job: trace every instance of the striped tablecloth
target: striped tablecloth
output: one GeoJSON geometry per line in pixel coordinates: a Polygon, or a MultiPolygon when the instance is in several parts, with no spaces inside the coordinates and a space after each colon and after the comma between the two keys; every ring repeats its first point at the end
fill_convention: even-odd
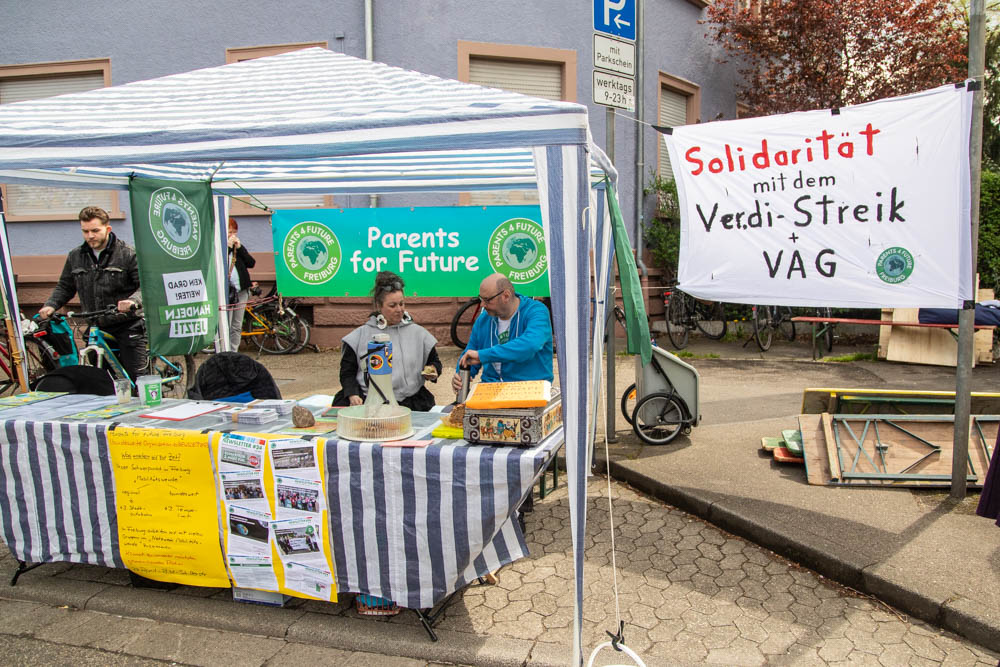
{"type": "MultiPolygon", "coordinates": [[[[563,442],[561,429],[532,449],[472,446],[463,441],[434,440],[425,448],[405,448],[327,439],[326,476],[334,564],[338,591],[377,595],[411,608],[428,608],[477,577],[528,554],[514,511],[563,442]]],[[[0,504],[0,534],[17,559],[27,562],[76,562],[123,568],[118,542],[114,489],[106,432],[112,425],[7,419],[0,423],[0,488],[6,500],[0,504]]],[[[75,412],[67,396],[59,398],[47,420],[75,412]]],[[[93,397],[80,397],[80,405],[93,406],[93,397]]],[[[41,403],[31,406],[36,414],[45,414],[41,403]]],[[[210,461],[206,436],[206,463],[210,461]]],[[[20,417],[28,410],[18,407],[20,417]]]]}

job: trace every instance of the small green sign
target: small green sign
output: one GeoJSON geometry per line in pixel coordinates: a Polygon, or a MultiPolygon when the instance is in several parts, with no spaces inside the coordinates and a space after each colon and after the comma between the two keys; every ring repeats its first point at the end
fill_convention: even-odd
{"type": "Polygon", "coordinates": [[[407,296],[470,296],[477,295],[480,281],[495,271],[507,275],[519,293],[529,296],[549,296],[547,247],[538,206],[383,208],[279,210],[271,216],[278,289],[285,296],[369,296],[377,272],[389,269],[403,277],[407,296]]]}
{"type": "Polygon", "coordinates": [[[341,262],[341,245],[336,235],[326,225],[313,221],[297,223],[285,234],[281,248],[281,252],[285,265],[293,277],[307,285],[321,285],[331,280],[338,272],[341,262]]]}
{"type": "Polygon", "coordinates": [[[154,239],[163,251],[177,259],[186,260],[195,256],[199,248],[201,239],[201,226],[198,210],[181,191],[173,187],[164,187],[156,190],[150,194],[148,216],[150,229],[154,239]]]}
{"type": "Polygon", "coordinates": [[[898,284],[903,282],[912,274],[914,267],[914,258],[909,251],[901,247],[891,247],[881,252],[876,261],[876,271],[879,278],[884,282],[890,284],[898,284]]]}

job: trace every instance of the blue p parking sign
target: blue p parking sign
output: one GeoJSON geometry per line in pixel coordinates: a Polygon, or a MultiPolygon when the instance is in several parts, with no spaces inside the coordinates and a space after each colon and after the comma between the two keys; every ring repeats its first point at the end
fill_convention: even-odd
{"type": "Polygon", "coordinates": [[[594,0],[594,30],[629,40],[634,41],[636,37],[636,0],[594,0]]]}

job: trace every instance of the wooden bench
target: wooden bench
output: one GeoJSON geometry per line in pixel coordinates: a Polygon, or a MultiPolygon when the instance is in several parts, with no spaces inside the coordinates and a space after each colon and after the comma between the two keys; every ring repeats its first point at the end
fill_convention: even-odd
{"type": "MultiPolygon", "coordinates": [[[[811,323],[812,333],[812,356],[814,360],[819,358],[817,340],[827,331],[824,327],[817,331],[817,324],[851,324],[896,327],[902,326],[907,327],[957,329],[959,324],[928,323],[904,321],[882,320],[811,316],[797,316],[791,318],[793,322],[811,323]]],[[[993,325],[974,325],[974,329],[993,329],[993,325]]]]}

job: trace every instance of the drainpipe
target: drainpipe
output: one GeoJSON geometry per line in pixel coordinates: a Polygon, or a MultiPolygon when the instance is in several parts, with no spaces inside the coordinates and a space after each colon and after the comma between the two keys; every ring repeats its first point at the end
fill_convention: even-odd
{"type": "MultiPolygon", "coordinates": [[[[364,24],[365,46],[365,60],[374,61],[374,37],[373,14],[373,0],[364,0],[364,24]]],[[[369,207],[374,208],[378,207],[378,194],[369,194],[369,207]]]]}
{"type": "Polygon", "coordinates": [[[636,263],[640,273],[640,281],[648,277],[648,270],[642,259],[644,248],[643,230],[644,209],[643,202],[644,174],[644,148],[642,120],[643,116],[643,60],[644,40],[643,36],[644,24],[644,0],[636,0],[636,35],[637,39],[636,60],[636,119],[635,130],[636,134],[635,145],[636,158],[635,169],[635,227],[636,263]]]}

